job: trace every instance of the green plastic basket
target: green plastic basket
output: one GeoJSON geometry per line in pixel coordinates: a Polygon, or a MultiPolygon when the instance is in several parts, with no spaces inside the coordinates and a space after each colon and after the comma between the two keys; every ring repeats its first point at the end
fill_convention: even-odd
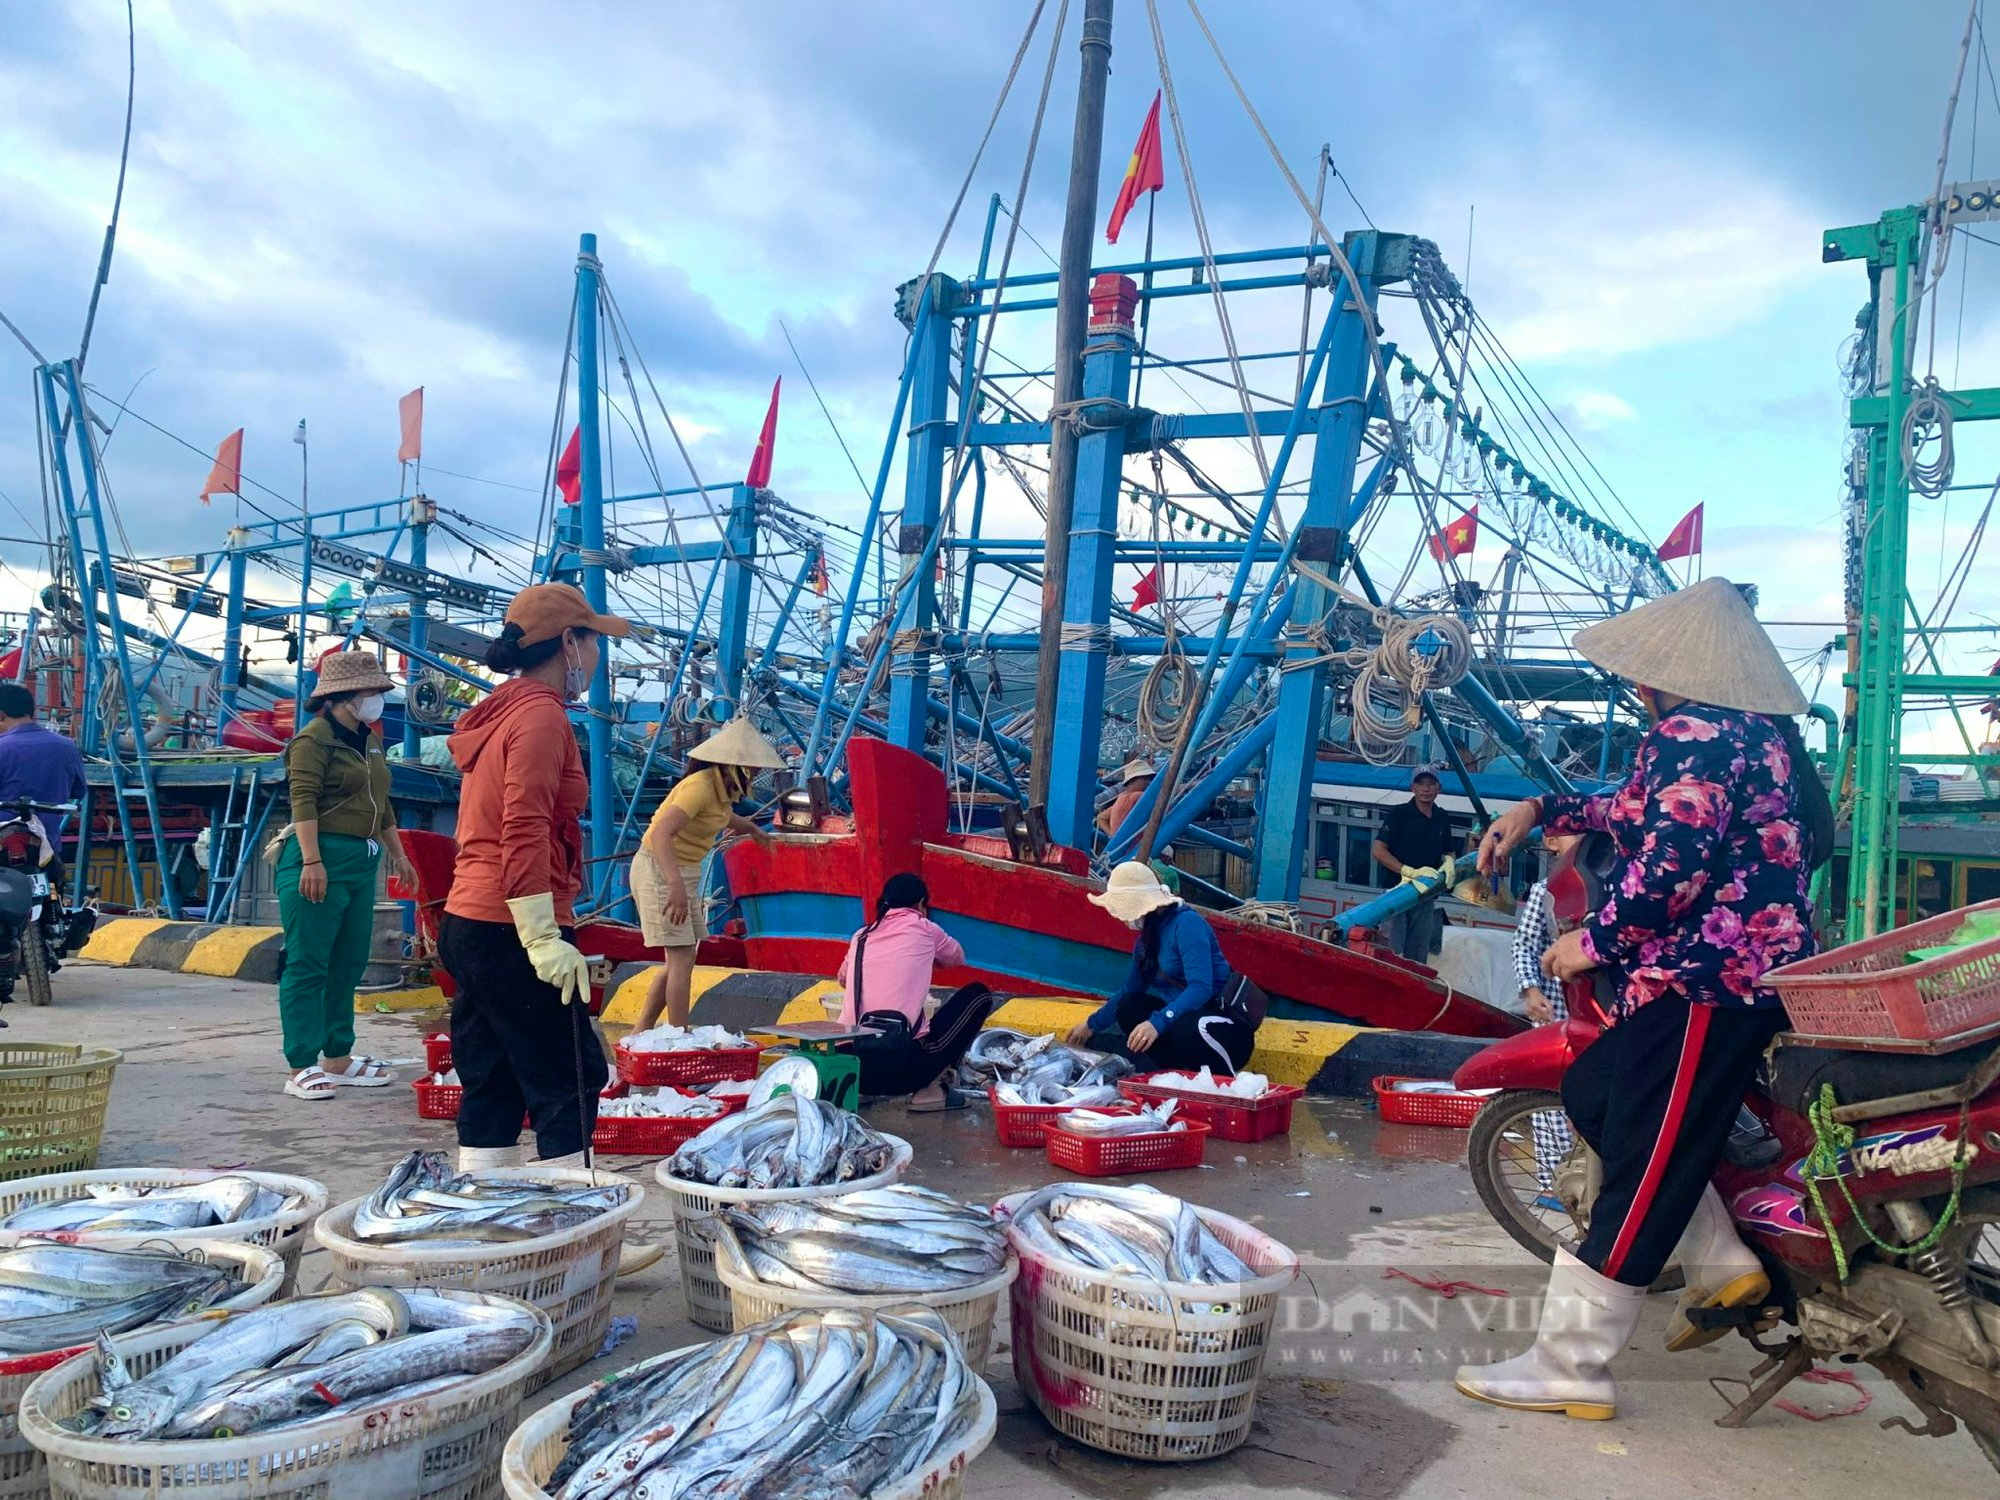
{"type": "Polygon", "coordinates": [[[0,1043],[0,1182],[96,1166],[113,1076],[123,1054],[111,1049],[52,1044],[0,1043]]]}

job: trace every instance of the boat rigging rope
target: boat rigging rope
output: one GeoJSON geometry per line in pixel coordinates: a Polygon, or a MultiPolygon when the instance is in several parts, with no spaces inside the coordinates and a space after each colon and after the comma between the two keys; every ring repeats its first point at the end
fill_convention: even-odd
{"type": "Polygon", "coordinates": [[[1911,488],[1930,498],[1942,496],[1951,484],[1955,466],[1954,439],[1954,417],[1948,393],[1943,391],[1935,375],[1930,375],[1916,389],[1906,412],[1900,437],[1902,463],[1911,488]],[[1935,443],[1935,456],[1928,459],[1919,456],[1935,443]]]}
{"type": "Polygon", "coordinates": [[[1146,0],[1164,98],[1167,104],[1178,156],[1187,185],[1189,204],[1219,325],[1263,485],[1268,489],[1272,472],[1257,422],[1226,302],[1192,162],[1188,142],[1165,45],[1156,0],[1146,0]]]}
{"type": "MultiPolygon", "coordinates": [[[[922,279],[926,282],[935,271],[983,156],[990,141],[1037,29],[1047,0],[1037,0],[984,132],[949,212],[922,279]]],[[[1058,40],[1061,26],[1058,22],[1058,40]]]]}

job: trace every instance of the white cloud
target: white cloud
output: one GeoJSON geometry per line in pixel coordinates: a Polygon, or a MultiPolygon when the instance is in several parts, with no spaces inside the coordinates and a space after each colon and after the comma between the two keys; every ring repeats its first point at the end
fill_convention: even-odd
{"type": "Polygon", "coordinates": [[[1586,391],[1573,396],[1566,404],[1575,421],[1587,430],[1602,431],[1612,426],[1632,421],[1637,414],[1631,405],[1615,393],[1600,391],[1586,391]]]}

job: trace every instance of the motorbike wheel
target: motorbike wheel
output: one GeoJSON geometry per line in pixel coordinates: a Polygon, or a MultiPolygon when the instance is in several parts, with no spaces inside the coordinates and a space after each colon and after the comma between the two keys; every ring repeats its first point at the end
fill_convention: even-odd
{"type": "MultiPolygon", "coordinates": [[[[1539,1159],[1535,1131],[1538,1116],[1543,1129],[1543,1154],[1565,1134],[1574,1142],[1559,1094],[1548,1091],[1506,1091],[1492,1097],[1474,1120],[1468,1143],[1469,1166],[1476,1191],[1487,1210],[1516,1242],[1546,1262],[1553,1261],[1557,1247],[1574,1248],[1584,1231],[1542,1182],[1545,1164],[1539,1159]],[[1559,1123],[1562,1136],[1551,1129],[1559,1123]]],[[[1547,1165],[1560,1166],[1561,1157],[1547,1165]]]]}
{"type": "Polygon", "coordinates": [[[40,929],[31,927],[18,946],[19,973],[25,982],[27,1002],[32,1006],[41,1007],[48,1006],[52,1000],[50,977],[43,938],[40,929]]]}

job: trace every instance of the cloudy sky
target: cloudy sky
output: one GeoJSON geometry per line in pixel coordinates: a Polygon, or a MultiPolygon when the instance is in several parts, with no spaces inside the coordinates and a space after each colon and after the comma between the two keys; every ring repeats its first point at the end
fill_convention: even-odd
{"type": "MultiPolygon", "coordinates": [[[[233,512],[195,500],[215,442],[244,426],[246,475],[291,500],[299,487],[295,423],[309,421],[315,506],[397,495],[395,397],[427,387],[426,490],[446,505],[515,532],[534,528],[546,466],[579,230],[596,231],[610,282],[704,478],[739,478],[774,377],[788,378],[775,486],[801,510],[851,522],[861,490],[785,344],[782,319],[864,470],[878,460],[903,351],[892,289],[924,268],[1031,7],[1022,0],[634,4],[427,0],[138,0],[136,119],[118,255],[88,359],[92,384],[204,453],[127,420],[108,450],[125,526],[142,553],[215,549],[233,512]]],[[[1927,195],[1964,11],[1958,0],[1909,0],[1891,26],[1874,0],[1688,0],[1671,7],[1438,0],[1424,6],[1234,0],[1207,6],[1239,72],[1287,156],[1307,175],[1321,141],[1372,221],[1435,239],[1469,277],[1471,295],[1655,542],[1697,500],[1707,501],[1708,568],[1761,583],[1769,618],[1829,623],[1839,616],[1840,345],[1866,292],[1859,270],[1820,265],[1818,233],[1927,195]]],[[[0,306],[48,356],[74,353],[116,172],[125,93],[125,10],[113,0],[10,6],[0,52],[0,306]]],[[[1203,203],[1220,246],[1298,243],[1301,217],[1178,0],[1161,7],[1203,203]]],[[[1938,373],[1970,385],[2000,382],[1993,248],[1961,240],[1941,300],[1938,373]]],[[[0,534],[24,536],[41,521],[25,351],[0,345],[0,496],[0,534]]],[[[1014,194],[1043,56],[1038,42],[974,183],[942,268],[969,271],[988,193],[1014,194]]],[[[1141,3],[1120,5],[1104,170],[1106,204],[1159,75],[1141,3]]],[[[1074,48],[1064,47],[1023,223],[1054,247],[1073,99],[1074,48]]],[[[1927,605],[1985,495],[1922,504],[1912,538],[1911,590],[1927,605]]],[[[1976,52],[1959,113],[1952,176],[2000,171],[2000,92],[1976,52]]],[[[1192,252],[1185,186],[1172,145],[1158,223],[1162,253],[1192,252]]],[[[1991,479],[2000,452],[1968,435],[1960,444],[1960,482],[1991,479]]],[[[1991,567],[1966,593],[1967,620],[2000,613],[1991,567]]],[[[1337,230],[1359,225],[1362,212],[1336,183],[1326,217],[1337,230]]],[[[1788,651],[1807,653],[1831,633],[1814,623],[1781,632],[1788,651]]],[[[619,439],[620,488],[641,480],[630,439],[619,439]]],[[[34,574],[34,548],[0,542],[16,574],[34,574]]],[[[1024,240],[1017,268],[1050,265],[1024,240]]],[[[1992,655],[1987,636],[1957,659],[1992,655]]]]}

